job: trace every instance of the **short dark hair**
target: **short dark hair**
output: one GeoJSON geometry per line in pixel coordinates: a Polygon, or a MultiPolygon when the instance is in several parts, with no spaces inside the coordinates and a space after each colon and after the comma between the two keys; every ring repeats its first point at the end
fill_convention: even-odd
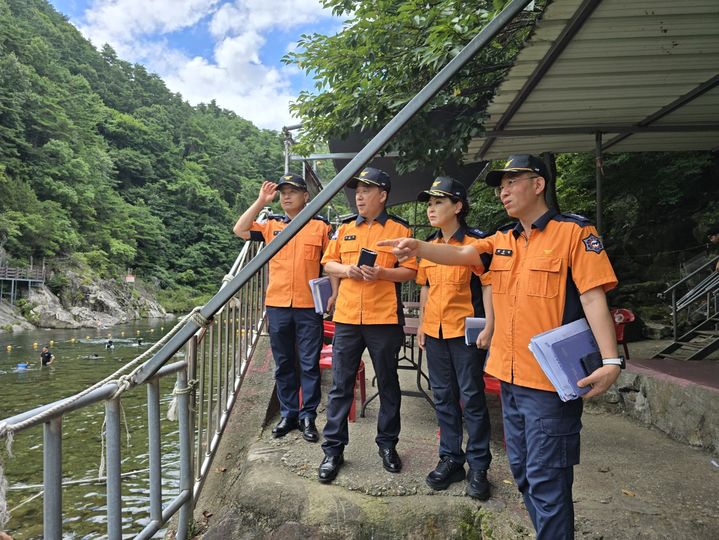
{"type": "Polygon", "coordinates": [[[707,232],[707,236],[710,236],[719,235],[719,223],[718,223],[711,226],[710,226],[707,232]]]}

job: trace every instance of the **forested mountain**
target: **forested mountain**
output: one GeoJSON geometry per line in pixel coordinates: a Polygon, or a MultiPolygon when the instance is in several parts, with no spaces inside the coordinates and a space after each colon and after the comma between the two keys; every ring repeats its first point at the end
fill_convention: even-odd
{"type": "Polygon", "coordinates": [[[278,177],[282,172],[282,145],[277,133],[257,127],[215,104],[191,106],[178,94],[170,92],[161,79],[140,65],[124,62],[108,45],[98,52],[66,19],[43,0],[0,0],[0,246],[15,263],[46,257],[50,264],[62,257],[86,264],[103,276],[121,275],[128,268],[170,290],[185,286],[205,292],[216,289],[240,247],[230,232],[238,211],[254,199],[259,179],[278,177]]]}

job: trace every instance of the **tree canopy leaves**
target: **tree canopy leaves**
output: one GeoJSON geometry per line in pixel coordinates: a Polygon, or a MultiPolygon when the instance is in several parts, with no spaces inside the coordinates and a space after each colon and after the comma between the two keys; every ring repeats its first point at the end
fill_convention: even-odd
{"type": "Polygon", "coordinates": [[[101,274],[118,275],[129,269],[168,288],[180,284],[204,291],[215,290],[240,248],[230,230],[239,211],[253,201],[262,178],[277,178],[283,171],[282,143],[277,132],[258,129],[247,121],[213,103],[191,106],[167,88],[161,79],[140,65],[125,62],[106,44],[99,52],[44,0],[0,0],[0,246],[20,265],[30,257],[55,259],[69,257],[85,261],[101,274]]]}

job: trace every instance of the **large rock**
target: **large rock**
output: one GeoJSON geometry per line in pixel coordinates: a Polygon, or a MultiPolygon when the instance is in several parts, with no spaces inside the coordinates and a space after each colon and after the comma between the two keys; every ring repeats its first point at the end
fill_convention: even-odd
{"type": "Polygon", "coordinates": [[[148,317],[168,317],[164,308],[140,287],[136,288],[113,280],[88,281],[84,276],[72,271],[67,271],[63,274],[67,279],[68,283],[60,299],[45,286],[35,287],[29,292],[28,301],[32,307],[32,319],[40,327],[51,328],[106,327],[136,319],[148,317]]]}
{"type": "Polygon", "coordinates": [[[18,309],[11,304],[1,301],[0,302],[0,334],[6,332],[16,332],[26,330],[31,330],[36,327],[24,319],[18,309]]]}
{"type": "Polygon", "coordinates": [[[35,306],[30,310],[34,319],[38,327],[49,328],[54,328],[73,329],[81,326],[75,319],[73,315],[65,309],[59,299],[45,286],[31,288],[28,297],[28,302],[35,306]]]}

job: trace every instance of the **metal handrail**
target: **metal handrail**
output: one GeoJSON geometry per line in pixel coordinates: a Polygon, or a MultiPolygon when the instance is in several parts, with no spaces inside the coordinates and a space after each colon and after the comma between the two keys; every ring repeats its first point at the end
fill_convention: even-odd
{"type": "MultiPolygon", "coordinates": [[[[165,365],[143,383],[147,385],[149,467],[150,487],[149,523],[137,534],[136,539],[150,538],[167,525],[168,521],[179,511],[177,538],[186,538],[194,507],[210,468],[232,408],[237,398],[264,324],[264,293],[267,282],[266,267],[262,267],[218,312],[214,318],[188,341],[186,360],[165,365]],[[162,508],[162,480],[159,379],[174,373],[178,376],[174,392],[179,423],[180,482],[178,494],[162,508]]],[[[0,425],[20,425],[15,434],[42,423],[45,427],[43,450],[43,507],[44,539],[58,539],[62,538],[62,421],[65,414],[105,401],[105,426],[107,475],[107,537],[113,540],[122,538],[121,460],[120,449],[120,396],[116,394],[121,385],[115,380],[84,393],[62,399],[4,419],[0,425]]],[[[262,243],[246,241],[223,285],[252,260],[263,247],[262,243]]]]}
{"type": "MultiPolygon", "coordinates": [[[[685,309],[706,295],[706,321],[716,315],[711,312],[711,295],[716,294],[714,291],[716,284],[711,275],[696,286],[702,289],[697,295],[691,290],[681,298],[677,300],[677,288],[681,285],[685,284],[691,279],[701,272],[714,265],[719,261],[719,256],[716,256],[667,289],[663,292],[658,294],[659,298],[663,298],[669,293],[671,293],[672,325],[673,334],[673,341],[677,342],[679,338],[678,328],[679,326],[679,312],[685,309]],[[710,284],[710,288],[706,288],[706,284],[710,284]]],[[[687,314],[687,319],[691,316],[687,314]]]]}
{"type": "Polygon", "coordinates": [[[659,297],[663,297],[668,293],[672,291],[693,277],[698,273],[705,269],[712,264],[716,264],[719,260],[719,255],[711,259],[688,275],[683,278],[679,281],[661,293],[659,293],[659,297]]]}

